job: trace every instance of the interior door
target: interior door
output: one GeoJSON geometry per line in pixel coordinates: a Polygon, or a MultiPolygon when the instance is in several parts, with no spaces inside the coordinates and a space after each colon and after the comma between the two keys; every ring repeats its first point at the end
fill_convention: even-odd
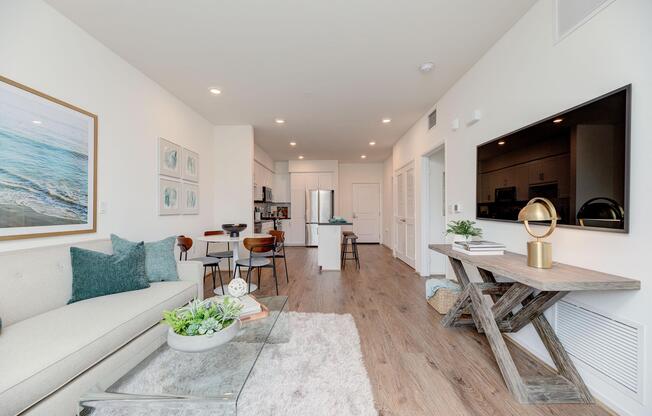
{"type": "Polygon", "coordinates": [[[353,229],[358,238],[358,242],[367,243],[380,243],[380,203],[380,184],[376,183],[352,183],[353,219],[353,229]]]}
{"type": "Polygon", "coordinates": [[[411,163],[396,172],[396,188],[395,199],[396,213],[395,218],[396,238],[395,253],[397,257],[412,267],[415,267],[416,238],[415,231],[415,189],[414,164],[411,163]]]}

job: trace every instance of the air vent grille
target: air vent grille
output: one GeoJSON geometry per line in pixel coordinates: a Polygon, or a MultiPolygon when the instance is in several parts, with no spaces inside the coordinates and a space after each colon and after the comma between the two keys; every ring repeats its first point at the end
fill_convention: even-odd
{"type": "Polygon", "coordinates": [[[430,113],[428,117],[428,121],[429,129],[431,129],[436,125],[437,119],[437,110],[435,109],[430,113]]]}
{"type": "Polygon", "coordinates": [[[567,301],[560,301],[557,305],[557,321],[556,332],[569,354],[616,383],[624,391],[640,399],[642,391],[642,346],[643,334],[641,325],[629,323],[596,312],[583,305],[567,301]]]}

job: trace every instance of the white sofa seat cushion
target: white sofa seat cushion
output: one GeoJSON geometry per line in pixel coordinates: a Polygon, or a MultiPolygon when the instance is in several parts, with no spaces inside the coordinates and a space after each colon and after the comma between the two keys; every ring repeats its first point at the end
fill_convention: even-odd
{"type": "Polygon", "coordinates": [[[18,413],[57,389],[161,320],[162,311],[172,309],[186,303],[197,295],[197,284],[187,281],[153,282],[150,288],[94,298],[61,307],[6,327],[0,335],[0,415],[18,413]]]}

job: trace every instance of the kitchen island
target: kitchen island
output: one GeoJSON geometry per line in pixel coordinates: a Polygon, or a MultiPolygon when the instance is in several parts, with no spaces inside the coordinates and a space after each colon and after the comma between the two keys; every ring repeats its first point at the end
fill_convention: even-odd
{"type": "Polygon", "coordinates": [[[341,270],[341,256],[342,228],[344,226],[350,226],[353,224],[349,222],[335,223],[326,222],[318,224],[318,265],[321,270],[341,270]]]}

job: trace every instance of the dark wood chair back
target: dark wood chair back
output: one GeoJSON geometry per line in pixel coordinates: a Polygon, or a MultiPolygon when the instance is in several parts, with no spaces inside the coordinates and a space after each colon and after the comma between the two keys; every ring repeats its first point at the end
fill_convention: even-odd
{"type": "Polygon", "coordinates": [[[180,249],[180,260],[182,260],[182,258],[185,254],[185,258],[187,261],[187,254],[188,252],[191,248],[193,244],[193,240],[190,238],[182,235],[177,237],[177,245],[180,249]]]}
{"type": "Polygon", "coordinates": [[[262,253],[272,251],[274,251],[276,247],[275,241],[276,241],[275,237],[249,237],[244,239],[243,243],[244,247],[252,253],[262,253]]]}
{"type": "Polygon", "coordinates": [[[222,235],[226,233],[222,230],[213,230],[211,231],[206,231],[204,232],[204,236],[207,236],[222,235]]]}
{"type": "Polygon", "coordinates": [[[270,230],[268,233],[274,237],[276,238],[276,243],[280,244],[284,243],[284,236],[285,232],[280,230],[270,230]]]}

